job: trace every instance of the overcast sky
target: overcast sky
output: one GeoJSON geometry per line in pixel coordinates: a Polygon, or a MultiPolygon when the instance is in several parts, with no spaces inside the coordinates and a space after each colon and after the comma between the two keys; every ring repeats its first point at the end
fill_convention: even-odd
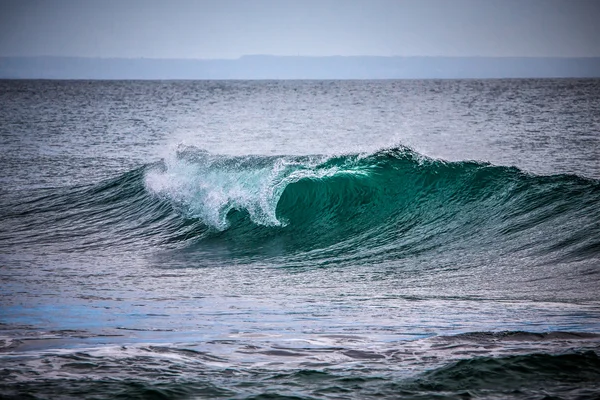
{"type": "Polygon", "coordinates": [[[600,0],[195,0],[0,0],[0,56],[54,55],[59,56],[175,58],[236,58],[245,54],[312,55],[495,56],[600,56],[600,0]]]}

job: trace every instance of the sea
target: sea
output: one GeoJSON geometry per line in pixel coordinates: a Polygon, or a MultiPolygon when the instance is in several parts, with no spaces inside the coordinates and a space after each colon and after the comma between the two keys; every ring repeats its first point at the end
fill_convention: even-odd
{"type": "Polygon", "coordinates": [[[0,87],[0,399],[600,399],[600,79],[499,79],[495,80],[185,81],[120,81],[2,80],[0,87]]]}

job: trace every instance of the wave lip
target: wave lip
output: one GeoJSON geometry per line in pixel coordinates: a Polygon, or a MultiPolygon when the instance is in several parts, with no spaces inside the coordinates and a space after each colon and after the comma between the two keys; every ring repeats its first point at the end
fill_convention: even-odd
{"type": "MultiPolygon", "coordinates": [[[[145,177],[145,184],[149,191],[173,202],[186,216],[200,219],[208,226],[218,231],[224,231],[232,225],[228,215],[234,211],[242,211],[247,213],[254,224],[265,226],[288,226],[287,214],[283,209],[292,208],[303,199],[314,203],[322,193],[311,185],[338,179],[345,180],[352,180],[362,176],[368,176],[368,171],[345,160],[337,160],[323,156],[275,156],[269,157],[253,156],[231,157],[210,154],[194,147],[180,147],[174,156],[148,171],[145,177]],[[305,190],[314,193],[295,193],[282,200],[282,196],[293,189],[294,184],[306,185],[305,190]]],[[[340,198],[341,193],[329,193],[340,198]]],[[[325,191],[332,189],[324,186],[325,191]]]]}

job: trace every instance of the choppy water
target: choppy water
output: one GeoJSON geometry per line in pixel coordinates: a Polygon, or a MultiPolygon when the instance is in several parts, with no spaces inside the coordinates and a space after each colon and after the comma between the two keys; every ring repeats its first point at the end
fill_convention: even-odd
{"type": "Polygon", "coordinates": [[[74,81],[0,81],[0,363],[0,395],[9,398],[370,398],[598,398],[600,391],[600,80],[472,80],[468,81],[98,82],[74,81]]]}

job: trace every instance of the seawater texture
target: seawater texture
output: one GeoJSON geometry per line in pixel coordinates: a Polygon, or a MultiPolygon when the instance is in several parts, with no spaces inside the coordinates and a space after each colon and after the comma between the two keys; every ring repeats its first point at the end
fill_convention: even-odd
{"type": "Polygon", "coordinates": [[[0,81],[0,130],[2,170],[0,196],[0,398],[332,398],[443,398],[594,399],[600,395],[600,84],[598,80],[478,80],[473,81],[239,82],[134,82],[0,81]]]}
{"type": "Polygon", "coordinates": [[[405,147],[386,149],[369,154],[353,154],[328,157],[320,156],[224,157],[187,147],[177,152],[175,159],[149,167],[145,175],[146,188],[171,206],[186,219],[197,221],[197,230],[186,238],[195,243],[207,238],[235,241],[234,250],[249,252],[262,249],[269,240],[277,240],[284,257],[309,250],[319,250],[317,256],[308,256],[312,266],[332,260],[337,263],[358,255],[367,263],[390,262],[413,256],[467,247],[484,249],[492,248],[505,253],[518,252],[575,260],[600,255],[600,183],[595,180],[565,175],[543,177],[527,174],[515,168],[500,167],[478,162],[448,162],[427,158],[405,147]]]}

